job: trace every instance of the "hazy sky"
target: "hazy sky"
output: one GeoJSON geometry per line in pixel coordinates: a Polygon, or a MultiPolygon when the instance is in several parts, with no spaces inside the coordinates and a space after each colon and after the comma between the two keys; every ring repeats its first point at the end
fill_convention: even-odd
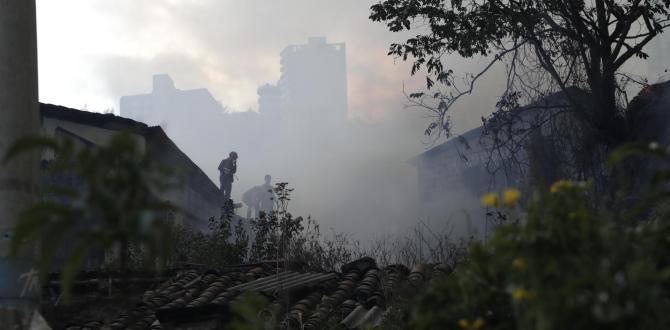
{"type": "Polygon", "coordinates": [[[149,91],[152,73],[169,72],[180,88],[208,88],[217,99],[234,110],[246,110],[251,107],[256,108],[256,88],[266,82],[276,82],[279,76],[279,53],[286,45],[306,42],[308,36],[323,35],[333,42],[347,42],[352,114],[376,117],[382,110],[377,105],[402,89],[401,81],[408,75],[405,67],[395,66],[393,59],[386,57],[386,48],[393,35],[382,26],[367,20],[369,2],[357,0],[351,1],[334,0],[282,1],[256,0],[232,1],[210,0],[38,0],[38,27],[40,59],[40,88],[42,101],[98,110],[118,107],[118,98],[123,95],[149,91]],[[365,94],[357,93],[363,86],[367,89],[365,94]]]}
{"type": "MultiPolygon", "coordinates": [[[[238,112],[257,107],[256,87],[267,82],[275,83],[279,76],[279,53],[286,45],[305,43],[309,36],[326,36],[330,42],[346,42],[347,50],[350,117],[370,121],[386,117],[402,109],[403,82],[411,89],[422,84],[423,80],[410,78],[407,65],[386,55],[389,43],[401,39],[403,35],[390,33],[384,25],[369,20],[369,6],[378,1],[358,0],[132,0],[37,0],[40,85],[40,101],[97,111],[113,108],[118,112],[119,96],[149,92],[151,87],[151,75],[155,73],[170,73],[179,89],[206,87],[223,104],[238,112]]],[[[466,116],[464,128],[477,125],[480,111],[466,116]]],[[[495,93],[484,99],[494,103],[495,93]]]]}

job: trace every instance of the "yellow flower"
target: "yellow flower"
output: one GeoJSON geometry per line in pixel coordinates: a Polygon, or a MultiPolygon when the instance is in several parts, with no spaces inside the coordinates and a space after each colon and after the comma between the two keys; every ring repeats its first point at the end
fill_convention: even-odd
{"type": "Polygon", "coordinates": [[[519,258],[514,259],[512,264],[514,268],[520,271],[525,270],[527,266],[527,264],[524,258],[519,257],[519,258]]]}
{"type": "Polygon", "coordinates": [[[475,320],[472,324],[469,320],[465,319],[459,319],[458,324],[461,329],[468,330],[476,330],[481,329],[485,324],[485,320],[480,317],[475,320]]]}
{"type": "Polygon", "coordinates": [[[515,300],[525,300],[529,298],[530,298],[530,293],[526,290],[522,288],[517,288],[512,292],[512,296],[514,299],[515,300]]]}
{"type": "Polygon", "coordinates": [[[574,187],[574,183],[570,181],[566,180],[559,180],[552,184],[550,188],[550,192],[553,193],[557,193],[565,190],[574,187]]]}
{"type": "Polygon", "coordinates": [[[481,199],[481,201],[484,206],[493,207],[498,207],[499,203],[498,195],[494,193],[486,193],[481,199]]]}
{"type": "Polygon", "coordinates": [[[516,205],[518,202],[520,198],[521,192],[518,190],[513,188],[509,188],[504,190],[503,195],[503,205],[508,207],[512,207],[516,205]]]}

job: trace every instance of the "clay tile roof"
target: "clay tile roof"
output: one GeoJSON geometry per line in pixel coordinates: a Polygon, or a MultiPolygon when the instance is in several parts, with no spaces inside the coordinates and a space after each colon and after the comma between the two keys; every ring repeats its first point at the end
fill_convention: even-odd
{"type": "Polygon", "coordinates": [[[180,272],[154,289],[144,292],[140,304],[131,308],[107,324],[92,322],[67,328],[71,330],[94,329],[179,329],[190,324],[202,324],[209,321],[220,326],[230,320],[229,303],[245,292],[255,292],[268,298],[270,303],[261,314],[261,317],[275,317],[282,329],[321,329],[327,324],[335,324],[344,329],[353,329],[365,327],[378,327],[384,319],[388,301],[404,287],[411,288],[423,285],[432,278],[450,273],[452,269],[445,265],[418,265],[411,268],[403,265],[389,265],[380,269],[373,258],[363,258],[343,266],[341,273],[303,273],[276,269],[267,264],[247,267],[221,273],[193,269],[180,272]]]}

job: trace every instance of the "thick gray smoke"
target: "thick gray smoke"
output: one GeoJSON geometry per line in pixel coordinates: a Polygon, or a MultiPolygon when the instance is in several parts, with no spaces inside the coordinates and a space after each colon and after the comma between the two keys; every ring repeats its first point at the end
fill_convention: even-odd
{"type": "MultiPolygon", "coordinates": [[[[106,80],[107,95],[117,101],[121,96],[152,93],[152,74],[170,74],[178,90],[206,88],[220,105],[220,112],[198,118],[198,108],[216,106],[199,104],[195,96],[191,103],[175,104],[166,99],[162,111],[172,120],[144,119],[151,124],[161,124],[173,140],[218,184],[217,164],[233,149],[240,153],[238,179],[233,186],[233,198],[239,201],[244,191],[262,183],[265,174],[272,174],[273,182],[286,181],[295,189],[290,207],[294,214],[314,217],[326,228],[354,234],[359,239],[367,239],[373,235],[400,232],[430,214],[435,227],[443,226],[448,214],[429,212],[418,202],[416,170],[408,161],[428,148],[422,133],[427,122],[422,111],[405,109],[406,100],[402,89],[410,92],[423,88],[423,77],[410,78],[407,64],[386,55],[389,44],[408,36],[390,33],[383,25],[369,21],[368,8],[374,1],[300,1],[287,2],[247,1],[145,1],[100,1],[93,6],[115,21],[116,31],[141,51],[111,52],[98,60],[98,74],[106,80]],[[346,73],[347,99],[345,123],[318,115],[286,118],[282,122],[269,123],[259,115],[257,88],[265,83],[276,84],[280,78],[280,52],[289,45],[305,44],[311,36],[325,36],[329,43],[346,43],[346,73]]],[[[468,104],[452,114],[458,132],[477,126],[481,117],[495,100],[497,93],[482,93],[475,98],[478,102],[468,104]]],[[[325,97],[315,104],[336,102],[325,97]]],[[[456,192],[444,200],[459,200],[456,192]]],[[[457,208],[451,213],[463,215],[457,208]]]]}
{"type": "MultiPolygon", "coordinates": [[[[431,227],[446,226],[448,218],[453,218],[459,231],[465,231],[464,210],[470,212],[476,227],[479,203],[457,189],[443,192],[438,203],[429,207],[418,201],[416,169],[408,161],[427,149],[422,132],[428,122],[423,111],[406,109],[403,88],[409,93],[424,88],[423,76],[410,77],[408,64],[386,55],[390,43],[400,41],[416,32],[402,34],[390,33],[384,25],[368,20],[369,6],[377,1],[344,0],[246,1],[188,0],[152,1],[121,0],[79,1],[56,5],[40,0],[38,4],[39,26],[42,100],[74,107],[89,103],[89,109],[100,111],[110,107],[118,108],[119,97],[152,92],[152,74],[167,73],[174,79],[174,87],[181,90],[205,88],[214,96],[206,105],[193,103],[175,104],[166,99],[163,111],[177,111],[172,121],[157,120],[185,152],[218,184],[217,163],[234,149],[240,153],[238,178],[233,187],[233,196],[237,201],[245,190],[262,183],[264,174],[272,174],[273,182],[288,181],[295,190],[290,207],[295,214],[315,217],[324,227],[355,234],[357,239],[366,239],[375,234],[401,232],[421,218],[430,217],[431,227]],[[329,41],[346,43],[347,93],[346,124],[319,115],[274,122],[260,118],[257,88],[265,83],[276,84],[280,78],[280,52],[289,45],[304,44],[310,36],[325,36],[329,41]],[[90,46],[78,63],[64,62],[52,53],[62,52],[63,45],[45,40],[58,40],[54,33],[70,35],[77,47],[90,46]],[[62,20],[49,19],[55,12],[68,7],[91,11],[80,15],[97,21],[86,29],[75,23],[69,31],[62,20]],[[219,111],[203,117],[193,115],[198,108],[216,108],[220,104],[219,111]],[[73,83],[62,83],[63,76],[73,76],[73,83]],[[73,91],[65,91],[66,86],[79,86],[73,91]],[[66,99],[70,94],[77,99],[66,99]]],[[[451,111],[455,134],[481,125],[480,118],[490,113],[501,92],[504,75],[500,67],[478,85],[476,92],[451,111]]],[[[463,72],[475,72],[485,61],[467,61],[455,57],[446,59],[446,64],[463,72]]],[[[323,96],[320,104],[338,101],[323,96]]]]}
{"type": "Polygon", "coordinates": [[[347,77],[342,53],[331,61],[325,59],[331,51],[338,54],[334,47],[344,47],[340,44],[326,44],[323,39],[313,37],[310,43],[285,50],[299,53],[299,61],[286,64],[295,59],[289,55],[283,56],[283,72],[276,86],[268,84],[259,89],[258,111],[232,112],[214,100],[206,89],[184,90],[166,74],[155,76],[149,94],[122,97],[121,102],[121,115],[163,127],[170,137],[218,184],[217,164],[232,151],[239,153],[237,179],[233,186],[232,198],[239,202],[244,192],[261,183],[266,174],[273,175],[273,182],[288,182],[294,189],[290,209],[294,214],[314,217],[326,228],[353,234],[363,239],[382,234],[399,234],[420,219],[438,231],[452,224],[459,234],[471,228],[462,221],[469,216],[480,216],[478,201],[457,186],[440,194],[436,203],[427,204],[419,198],[416,167],[410,160],[427,149],[421,134],[426,122],[423,110],[404,109],[406,101],[399,87],[394,98],[396,105],[390,105],[393,115],[369,121],[347,115],[347,77]]]}

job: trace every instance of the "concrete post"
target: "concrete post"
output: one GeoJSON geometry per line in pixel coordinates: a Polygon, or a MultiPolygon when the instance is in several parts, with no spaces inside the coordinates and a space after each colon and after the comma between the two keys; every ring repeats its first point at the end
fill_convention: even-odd
{"type": "MultiPolygon", "coordinates": [[[[34,0],[0,0],[0,159],[4,157],[8,147],[18,138],[26,135],[39,133],[40,121],[38,105],[36,16],[34,0]]],[[[32,154],[18,159],[6,165],[0,165],[0,329],[26,329],[37,314],[40,288],[35,266],[34,249],[23,250],[17,258],[9,258],[8,249],[18,212],[29,204],[35,196],[35,188],[38,181],[38,174],[39,155],[32,154]]]]}

